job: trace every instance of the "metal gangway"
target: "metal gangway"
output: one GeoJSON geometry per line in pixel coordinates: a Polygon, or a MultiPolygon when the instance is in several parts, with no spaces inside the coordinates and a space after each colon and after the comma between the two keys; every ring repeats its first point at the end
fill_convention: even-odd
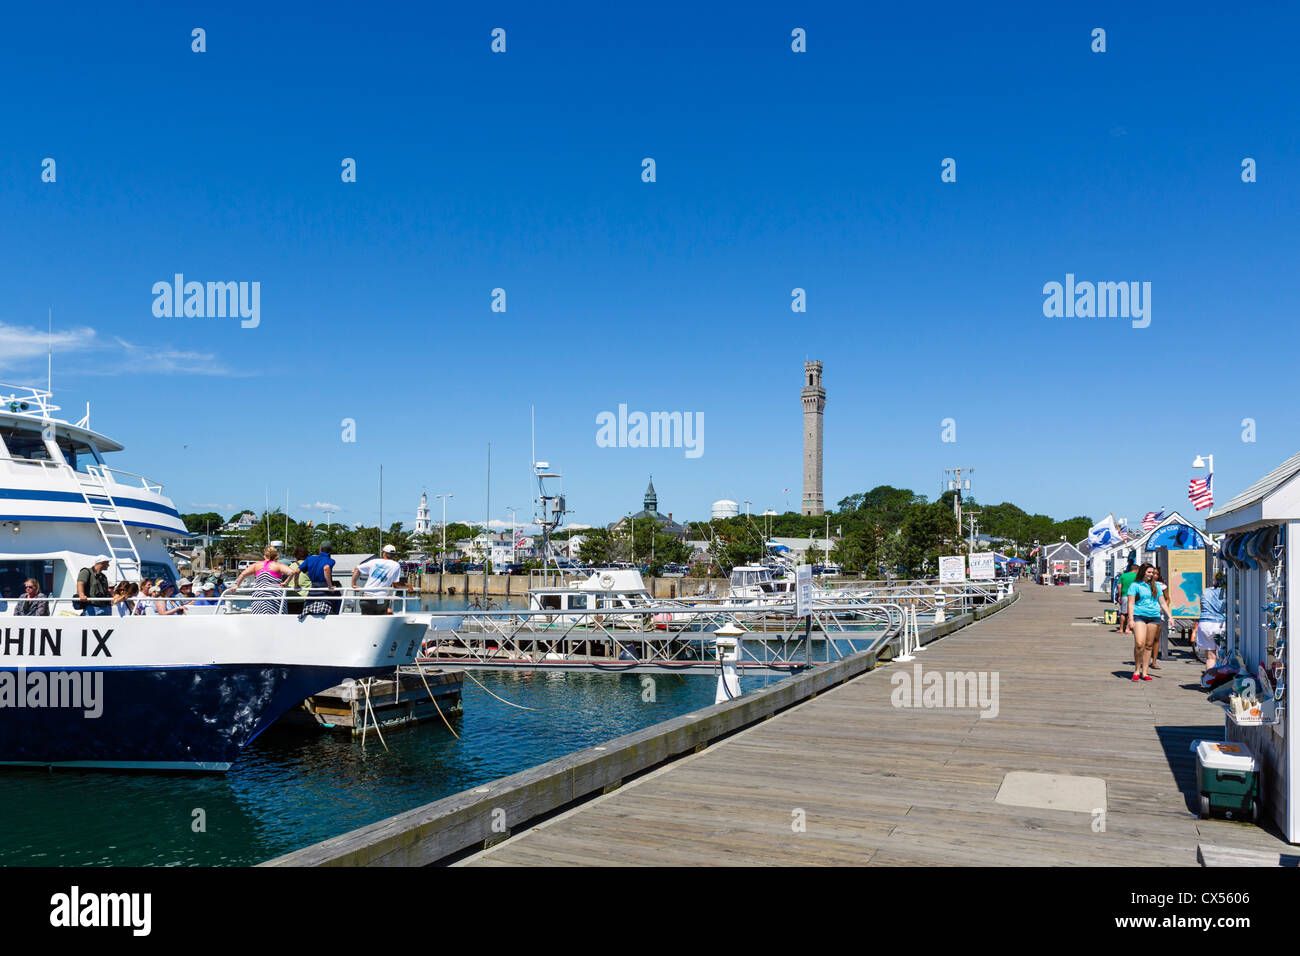
{"type": "Polygon", "coordinates": [[[736,669],[741,674],[785,675],[829,662],[861,650],[878,650],[901,638],[908,623],[908,611],[896,604],[885,602],[841,602],[832,607],[816,603],[809,618],[796,618],[793,598],[781,604],[691,603],[658,602],[640,607],[602,609],[590,615],[561,610],[511,609],[434,613],[419,662],[471,669],[497,669],[645,673],[716,674],[717,668],[715,632],[730,623],[742,632],[736,669]]]}

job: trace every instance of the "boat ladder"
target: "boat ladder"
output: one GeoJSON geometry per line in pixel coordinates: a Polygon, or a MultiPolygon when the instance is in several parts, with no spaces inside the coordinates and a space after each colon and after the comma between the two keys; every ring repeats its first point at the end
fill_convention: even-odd
{"type": "Polygon", "coordinates": [[[108,489],[105,476],[92,467],[88,474],[73,471],[84,499],[89,507],[110,557],[118,570],[118,579],[124,581],[139,581],[141,577],[141,561],[137,550],[112,496],[108,489]]]}

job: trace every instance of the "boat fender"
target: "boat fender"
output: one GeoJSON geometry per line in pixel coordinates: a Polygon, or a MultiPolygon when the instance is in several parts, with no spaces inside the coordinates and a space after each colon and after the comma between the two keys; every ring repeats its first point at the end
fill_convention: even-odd
{"type": "Polygon", "coordinates": [[[606,574],[601,574],[600,581],[601,585],[606,588],[610,588],[614,581],[612,575],[606,574]]]}

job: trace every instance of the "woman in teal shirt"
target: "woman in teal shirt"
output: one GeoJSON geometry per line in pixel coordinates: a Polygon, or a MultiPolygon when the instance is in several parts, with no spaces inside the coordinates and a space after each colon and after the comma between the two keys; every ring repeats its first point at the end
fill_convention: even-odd
{"type": "Polygon", "coordinates": [[[1147,671],[1154,656],[1155,646],[1162,624],[1162,615],[1172,617],[1171,609],[1165,594],[1165,585],[1157,580],[1158,575],[1156,567],[1145,562],[1138,569],[1137,578],[1130,586],[1128,592],[1128,609],[1135,636],[1134,656],[1135,660],[1135,669],[1131,680],[1152,680],[1147,671]]]}

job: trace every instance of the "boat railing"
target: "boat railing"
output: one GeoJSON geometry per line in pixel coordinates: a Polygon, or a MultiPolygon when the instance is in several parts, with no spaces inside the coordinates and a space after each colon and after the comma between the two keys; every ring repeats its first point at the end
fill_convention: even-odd
{"type": "Polygon", "coordinates": [[[50,417],[50,413],[61,410],[59,406],[52,401],[52,392],[37,388],[0,383],[0,410],[44,419],[50,417]]]}
{"type": "MultiPolygon", "coordinates": [[[[180,608],[187,614],[292,613],[296,616],[328,616],[338,614],[366,614],[366,602],[383,602],[383,609],[374,613],[414,614],[421,610],[419,596],[398,588],[386,596],[376,595],[359,588],[313,589],[306,596],[287,591],[271,594],[269,589],[258,589],[245,586],[238,589],[231,588],[211,598],[194,595],[187,596],[174,591],[167,599],[156,595],[125,598],[132,608],[131,614],[122,614],[114,604],[100,605],[106,609],[100,616],[157,616],[156,602],[162,602],[165,607],[180,608]],[[268,612],[268,606],[277,609],[268,612]]],[[[0,596],[0,616],[19,616],[36,618],[87,616],[79,599],[74,596],[26,598],[0,596]],[[48,609],[46,614],[17,615],[18,608],[25,603],[48,609]]]]}
{"type": "Polygon", "coordinates": [[[124,470],[96,464],[87,467],[87,472],[102,479],[111,478],[114,484],[123,485],[129,487],[138,487],[155,494],[161,494],[163,488],[162,484],[151,480],[144,476],[129,472],[124,470]],[[118,475],[132,480],[124,481],[118,480],[118,475]]]}
{"type": "MultiPolygon", "coordinates": [[[[131,488],[140,488],[151,493],[161,494],[163,485],[146,477],[120,469],[98,464],[87,465],[85,473],[102,482],[110,481],[115,485],[131,488]],[[119,480],[118,475],[129,480],[119,480]]],[[[69,464],[45,458],[29,458],[11,457],[5,460],[18,465],[40,467],[74,476],[79,473],[69,464]]]]}

